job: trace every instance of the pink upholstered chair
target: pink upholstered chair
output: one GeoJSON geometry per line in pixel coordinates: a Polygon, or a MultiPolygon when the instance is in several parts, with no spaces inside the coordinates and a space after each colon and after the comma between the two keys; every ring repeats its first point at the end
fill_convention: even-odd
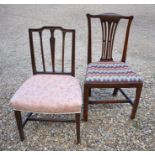
{"type": "Polygon", "coordinates": [[[29,29],[30,48],[31,54],[31,60],[32,64],[33,76],[26,80],[21,87],[20,87],[12,98],[10,102],[11,105],[14,110],[15,115],[20,138],[23,142],[24,136],[23,128],[28,121],[47,121],[47,119],[40,118],[34,118],[33,113],[52,114],[75,114],[75,120],[50,120],[53,121],[71,121],[76,122],[77,138],[77,143],[81,142],[80,141],[80,117],[82,101],[82,95],[80,86],[78,81],[75,77],[75,30],[69,29],[65,29],[61,27],[43,27],[39,29],[29,29]],[[56,40],[55,33],[57,31],[62,32],[62,48],[59,52],[61,55],[61,70],[59,73],[56,68],[55,57],[57,50],[55,50],[55,44],[56,40]],[[45,50],[43,38],[43,34],[44,30],[49,32],[50,36],[50,51],[51,71],[46,71],[45,50]],[[70,64],[71,68],[70,72],[65,71],[65,51],[66,34],[71,34],[71,60],[70,64]],[[39,37],[38,41],[40,46],[41,59],[42,69],[41,71],[37,69],[36,60],[36,55],[35,46],[36,40],[34,37],[34,33],[37,33],[39,37]],[[28,112],[28,114],[24,120],[21,116],[21,111],[28,112]]]}

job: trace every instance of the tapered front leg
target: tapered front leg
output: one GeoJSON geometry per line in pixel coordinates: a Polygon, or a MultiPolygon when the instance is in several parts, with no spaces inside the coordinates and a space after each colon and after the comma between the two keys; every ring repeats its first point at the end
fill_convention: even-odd
{"type": "Polygon", "coordinates": [[[24,139],[24,134],[23,130],[22,121],[21,112],[19,111],[14,111],[16,120],[17,128],[18,128],[19,134],[21,141],[25,140],[24,139]]]}
{"type": "Polygon", "coordinates": [[[134,104],[132,109],[131,118],[132,119],[134,119],[136,115],[137,110],[140,99],[142,89],[142,85],[140,85],[136,88],[136,92],[134,104]]]}
{"type": "Polygon", "coordinates": [[[80,113],[79,113],[75,115],[76,119],[75,117],[76,121],[76,128],[77,140],[77,144],[79,144],[81,142],[80,137],[80,113]]]}
{"type": "Polygon", "coordinates": [[[88,120],[88,102],[89,94],[89,90],[86,84],[84,86],[84,103],[83,116],[83,120],[86,121],[88,120]]]}

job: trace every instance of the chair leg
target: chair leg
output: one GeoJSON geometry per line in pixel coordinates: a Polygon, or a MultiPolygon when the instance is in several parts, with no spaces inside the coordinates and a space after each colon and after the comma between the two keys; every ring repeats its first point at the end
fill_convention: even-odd
{"type": "Polygon", "coordinates": [[[77,140],[77,144],[79,144],[81,140],[80,139],[80,113],[77,113],[75,117],[76,117],[76,130],[77,140]]]}
{"type": "Polygon", "coordinates": [[[91,96],[91,87],[89,90],[89,96],[91,96]]]}
{"type": "Polygon", "coordinates": [[[114,88],[113,94],[111,95],[116,96],[117,96],[118,91],[119,89],[118,88],[114,88]]]}
{"type": "Polygon", "coordinates": [[[22,121],[21,112],[19,111],[14,111],[15,116],[16,120],[16,123],[18,128],[19,134],[21,141],[25,140],[24,139],[24,134],[23,130],[22,121]]]}
{"type": "Polygon", "coordinates": [[[83,115],[83,119],[84,121],[88,121],[88,102],[89,94],[89,90],[85,84],[84,86],[84,106],[83,115]]]}
{"type": "Polygon", "coordinates": [[[140,98],[142,89],[142,85],[141,85],[137,87],[136,90],[136,94],[134,104],[132,109],[131,118],[132,119],[134,119],[136,115],[137,110],[140,98]]]}

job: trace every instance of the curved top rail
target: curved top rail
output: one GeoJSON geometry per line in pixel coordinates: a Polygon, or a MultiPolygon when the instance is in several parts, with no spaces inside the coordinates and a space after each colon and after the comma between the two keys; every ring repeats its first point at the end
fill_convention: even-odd
{"type": "Polygon", "coordinates": [[[133,16],[126,16],[114,13],[104,13],[102,14],[93,15],[91,14],[87,14],[87,16],[94,18],[107,18],[105,17],[110,18],[117,18],[122,19],[120,18],[125,19],[133,19],[133,16]]]}
{"type": "Polygon", "coordinates": [[[72,29],[66,29],[62,27],[56,26],[44,26],[40,28],[30,28],[29,31],[38,32],[38,31],[42,31],[48,29],[50,29],[57,30],[55,29],[67,32],[73,32],[76,30],[72,29]]]}

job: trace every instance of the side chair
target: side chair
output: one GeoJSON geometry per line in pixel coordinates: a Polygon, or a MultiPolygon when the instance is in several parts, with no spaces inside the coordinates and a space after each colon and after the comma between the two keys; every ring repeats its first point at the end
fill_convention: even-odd
{"type": "Polygon", "coordinates": [[[87,14],[88,28],[88,56],[87,63],[88,63],[86,75],[84,83],[84,108],[83,117],[84,121],[88,121],[88,104],[98,104],[121,103],[130,103],[132,107],[131,119],[134,119],[135,117],[141,94],[142,86],[143,86],[143,82],[142,78],[135,73],[128,65],[126,62],[127,50],[130,27],[133,19],[133,16],[125,16],[113,13],[106,13],[104,14],[95,15],[87,14]],[[97,62],[92,62],[92,27],[92,18],[95,19],[99,19],[101,26],[102,34],[101,32],[102,38],[102,48],[100,60],[97,62]],[[120,61],[117,61],[113,59],[113,55],[112,55],[115,36],[116,30],[120,20],[127,20],[127,24],[125,37],[124,46],[122,53],[122,57],[120,61]],[[126,98],[122,100],[93,100],[89,98],[91,95],[91,89],[94,88],[114,88],[113,95],[113,96],[117,96],[118,91],[126,98]],[[129,98],[122,88],[136,88],[135,100],[133,101],[129,98]]]}
{"type": "Polygon", "coordinates": [[[23,129],[25,125],[28,121],[41,121],[64,122],[76,122],[77,143],[80,143],[80,117],[82,102],[82,95],[80,86],[79,82],[75,77],[75,29],[66,29],[59,27],[46,26],[41,28],[35,29],[29,29],[30,52],[31,56],[32,67],[33,75],[29,79],[24,82],[20,88],[19,88],[11,99],[10,102],[11,107],[13,108],[20,137],[21,141],[25,140],[24,139],[24,134],[23,129]],[[61,115],[59,114],[71,114],[75,115],[75,120],[67,119],[54,119],[36,118],[33,113],[61,115]],[[64,64],[65,56],[65,51],[66,51],[65,47],[67,39],[66,38],[66,34],[69,34],[71,37],[71,43],[70,41],[71,48],[71,52],[70,56],[72,61],[66,63],[70,63],[70,72],[65,71],[65,62],[64,64]],[[50,36],[46,43],[49,44],[50,50],[49,54],[50,64],[51,71],[47,71],[46,66],[47,65],[45,57],[45,45],[43,39],[43,32],[47,30],[50,36]],[[34,33],[38,35],[38,44],[40,48],[39,52],[40,52],[41,69],[38,69],[36,63],[36,55],[35,46],[34,42],[35,41],[34,33]],[[62,47],[60,51],[55,50],[56,40],[61,40],[55,38],[55,31],[59,31],[62,35],[61,36],[62,40],[58,45],[62,47]],[[57,67],[55,55],[57,52],[61,53],[61,71],[58,72],[57,67]],[[21,112],[26,112],[28,113],[25,118],[22,119],[21,112]]]}

